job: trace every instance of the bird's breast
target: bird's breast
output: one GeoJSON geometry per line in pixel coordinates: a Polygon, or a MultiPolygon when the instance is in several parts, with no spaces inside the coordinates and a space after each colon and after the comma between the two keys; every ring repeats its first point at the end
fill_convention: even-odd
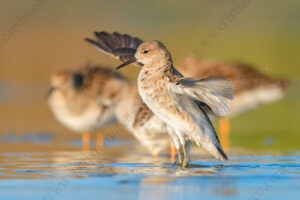
{"type": "Polygon", "coordinates": [[[147,72],[149,71],[144,71],[143,73],[142,71],[138,78],[138,86],[139,92],[144,102],[147,101],[156,100],[154,101],[159,102],[163,100],[163,97],[167,95],[167,89],[166,91],[167,82],[158,75],[153,73],[151,74],[147,72]]]}

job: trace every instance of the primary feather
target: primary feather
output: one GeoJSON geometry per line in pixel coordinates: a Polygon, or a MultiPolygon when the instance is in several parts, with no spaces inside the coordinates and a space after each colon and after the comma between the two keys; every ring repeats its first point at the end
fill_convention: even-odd
{"type": "MultiPolygon", "coordinates": [[[[143,41],[140,39],[136,37],[132,37],[126,34],[122,34],[115,32],[111,34],[110,34],[106,32],[102,31],[100,32],[96,32],[94,33],[97,39],[93,39],[87,38],[85,40],[92,45],[101,52],[121,60],[121,61],[125,62],[133,58],[136,52],[138,47],[143,41]]],[[[139,65],[141,64],[135,63],[139,65]]]]}

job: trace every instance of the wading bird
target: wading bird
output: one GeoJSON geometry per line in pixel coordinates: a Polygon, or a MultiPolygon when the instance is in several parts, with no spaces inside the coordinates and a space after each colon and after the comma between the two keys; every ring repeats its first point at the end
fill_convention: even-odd
{"type": "MultiPolygon", "coordinates": [[[[84,150],[88,150],[90,146],[90,133],[110,124],[116,121],[113,109],[102,103],[99,99],[103,92],[110,89],[111,85],[109,81],[122,80],[124,79],[117,73],[113,73],[108,69],[100,67],[93,67],[87,66],[77,71],[65,70],[61,70],[51,75],[51,87],[47,95],[47,101],[51,110],[58,121],[70,129],[75,132],[82,133],[82,142],[84,150]]],[[[103,134],[99,133],[97,137],[97,147],[102,149],[102,144],[104,139],[103,134]]]]}
{"type": "Polygon", "coordinates": [[[138,88],[140,96],[145,103],[152,111],[157,116],[166,124],[168,133],[172,138],[175,145],[178,151],[179,165],[185,167],[188,165],[189,159],[186,149],[186,141],[192,141],[205,149],[217,158],[223,160],[227,160],[227,157],[221,146],[216,133],[208,117],[208,113],[218,116],[224,116],[229,110],[230,106],[230,102],[233,98],[233,90],[231,82],[223,78],[210,78],[199,80],[195,80],[191,78],[185,78],[174,68],[171,56],[166,47],[160,42],[155,40],[138,44],[127,38],[133,38],[128,35],[122,35],[118,33],[109,34],[105,32],[96,32],[97,41],[86,39],[101,51],[118,58],[125,62],[116,69],[118,69],[132,63],[138,63],[142,68],[138,77],[138,88]],[[182,152],[184,157],[182,160],[182,152]]]}

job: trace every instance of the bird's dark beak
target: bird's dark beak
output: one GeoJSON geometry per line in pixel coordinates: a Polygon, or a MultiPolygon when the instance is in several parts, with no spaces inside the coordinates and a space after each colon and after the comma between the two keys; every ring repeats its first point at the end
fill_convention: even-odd
{"type": "Polygon", "coordinates": [[[48,99],[51,95],[57,88],[53,87],[51,87],[47,92],[45,95],[45,98],[48,99]]]}
{"type": "Polygon", "coordinates": [[[117,67],[116,66],[116,70],[117,70],[130,64],[136,62],[136,58],[132,58],[130,59],[117,67]]]}

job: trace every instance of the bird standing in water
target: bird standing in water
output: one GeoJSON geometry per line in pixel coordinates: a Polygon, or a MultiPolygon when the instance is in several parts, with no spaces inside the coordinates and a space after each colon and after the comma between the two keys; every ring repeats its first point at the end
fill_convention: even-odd
{"type": "MultiPolygon", "coordinates": [[[[116,99],[110,102],[110,107],[114,108],[117,119],[136,137],[136,139],[146,146],[154,157],[158,157],[159,153],[167,149],[170,149],[170,154],[171,160],[175,160],[176,150],[174,145],[166,130],[166,124],[152,112],[142,100],[138,92],[136,83],[134,84],[123,83],[118,92],[115,92],[119,98],[114,98],[116,99]]],[[[85,40],[103,53],[107,54],[122,61],[128,61],[136,51],[139,45],[143,43],[143,41],[136,37],[132,37],[126,34],[123,35],[116,32],[112,34],[105,32],[95,32],[96,39],[87,38],[85,40]]],[[[140,66],[140,63],[135,63],[139,66],[140,66]]]]}
{"type": "Polygon", "coordinates": [[[139,63],[142,67],[138,79],[138,88],[140,96],[145,103],[152,111],[157,116],[166,124],[168,133],[172,138],[175,145],[178,151],[179,165],[187,167],[189,160],[188,154],[186,148],[186,141],[194,141],[197,145],[202,147],[217,158],[221,160],[227,160],[227,157],[221,146],[216,133],[208,117],[207,112],[213,113],[218,116],[222,116],[226,114],[230,107],[230,102],[233,98],[233,90],[231,82],[223,78],[211,78],[199,80],[195,80],[190,78],[185,78],[174,68],[171,56],[168,50],[161,42],[157,41],[144,42],[137,46],[129,43],[120,48],[110,50],[112,48],[104,49],[116,40],[114,37],[121,34],[108,34],[104,32],[97,33],[105,33],[105,37],[100,38],[100,42],[94,43],[90,40],[94,45],[102,51],[118,57],[125,62],[116,69],[118,69],[132,63],[139,63]]]}
{"type": "MultiPolygon", "coordinates": [[[[82,145],[84,150],[89,150],[90,146],[90,132],[96,131],[116,121],[113,109],[102,103],[100,98],[104,92],[111,89],[112,85],[110,82],[119,81],[123,79],[118,73],[112,73],[111,70],[101,67],[97,67],[85,66],[84,68],[75,71],[69,70],[62,70],[55,73],[51,76],[51,87],[47,95],[47,101],[53,113],[57,120],[70,129],[75,132],[82,133],[82,145]]],[[[100,132],[97,137],[97,148],[99,149],[103,148],[104,135],[100,132]]]]}

